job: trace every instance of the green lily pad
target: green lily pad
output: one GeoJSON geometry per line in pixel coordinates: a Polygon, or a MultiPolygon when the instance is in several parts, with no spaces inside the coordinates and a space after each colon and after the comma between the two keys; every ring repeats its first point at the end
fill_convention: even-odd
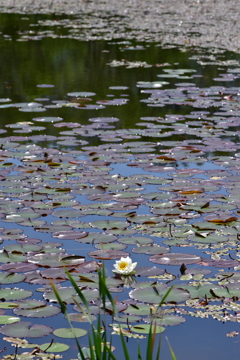
{"type": "Polygon", "coordinates": [[[34,244],[30,244],[26,243],[24,244],[13,244],[7,245],[3,248],[7,251],[10,252],[17,252],[25,254],[25,253],[32,252],[39,252],[42,248],[42,246],[34,244]]]}
{"type": "Polygon", "coordinates": [[[188,245],[189,243],[189,241],[181,239],[176,239],[172,238],[174,239],[163,240],[162,243],[162,244],[170,246],[177,246],[188,245]]]}
{"type": "Polygon", "coordinates": [[[58,307],[50,305],[44,305],[46,306],[41,306],[33,308],[27,309],[18,308],[14,309],[14,313],[19,316],[29,317],[40,318],[50,317],[59,314],[61,311],[62,310],[58,307]]]}
{"type": "Polygon", "coordinates": [[[127,228],[129,225],[129,223],[123,221],[117,220],[97,220],[90,223],[90,224],[92,227],[101,229],[106,230],[121,230],[127,228]]]}
{"type": "Polygon", "coordinates": [[[160,326],[169,326],[178,325],[183,323],[187,320],[184,317],[176,315],[169,314],[165,314],[163,315],[153,316],[144,318],[143,320],[148,323],[154,322],[154,324],[156,324],[160,326]]]}
{"type": "Polygon", "coordinates": [[[17,300],[21,299],[25,299],[33,295],[32,291],[22,289],[14,288],[3,288],[1,289],[0,290],[0,300],[2,301],[17,300]]]}
{"type": "Polygon", "coordinates": [[[71,321],[82,322],[86,322],[95,321],[97,318],[93,315],[87,315],[87,316],[81,313],[69,313],[68,316],[71,321]]]}
{"type": "Polygon", "coordinates": [[[124,314],[122,314],[119,316],[114,317],[114,320],[119,322],[122,323],[127,323],[140,322],[142,320],[140,316],[124,314]]]}
{"type": "Polygon", "coordinates": [[[53,212],[52,215],[52,216],[62,218],[77,218],[85,216],[80,210],[72,209],[70,210],[58,210],[53,212]]]}
{"type": "Polygon", "coordinates": [[[39,346],[41,350],[42,351],[48,353],[57,353],[67,351],[70,347],[69,345],[56,342],[52,343],[46,343],[39,346]]]}
{"type": "Polygon", "coordinates": [[[124,236],[133,235],[137,233],[138,232],[134,229],[124,228],[126,229],[113,229],[105,230],[105,233],[110,234],[117,236],[124,236]]]}
{"type": "Polygon", "coordinates": [[[95,249],[96,248],[100,250],[122,250],[126,249],[127,245],[114,242],[112,243],[100,243],[95,245],[95,249]]]}
{"type": "Polygon", "coordinates": [[[32,327],[30,322],[19,321],[19,322],[11,324],[4,325],[4,326],[0,328],[0,333],[7,336],[18,337],[22,338],[23,337],[37,338],[41,337],[46,336],[53,332],[53,328],[43,325],[34,324],[32,327]]]}
{"type": "Polygon", "coordinates": [[[99,244],[104,244],[113,242],[117,240],[118,238],[115,236],[111,234],[108,234],[95,232],[93,233],[86,233],[88,234],[84,237],[79,239],[74,239],[78,242],[84,243],[99,244]]]}
{"type": "Polygon", "coordinates": [[[25,280],[26,276],[25,274],[21,274],[11,273],[2,272],[1,274],[0,272],[0,284],[10,284],[17,283],[21,282],[25,280]]]}
{"type": "Polygon", "coordinates": [[[123,311],[123,313],[132,315],[141,316],[151,315],[152,313],[156,311],[156,307],[154,305],[150,306],[149,304],[137,303],[132,302],[134,303],[130,304],[132,303],[128,304],[128,305],[127,309],[123,311]]]}
{"type": "Polygon", "coordinates": [[[0,262],[3,263],[10,263],[23,262],[27,260],[27,257],[21,254],[8,252],[3,249],[4,250],[0,250],[0,262]]]}
{"type": "Polygon", "coordinates": [[[216,288],[223,289],[221,288],[223,287],[212,284],[206,284],[198,286],[194,286],[189,284],[181,284],[181,288],[188,291],[190,293],[191,299],[198,299],[205,298],[206,295],[208,299],[214,298],[215,296],[213,292],[212,291],[213,288],[218,289],[216,288]]]}
{"type": "Polygon", "coordinates": [[[56,336],[63,338],[72,338],[85,336],[87,333],[88,332],[84,329],[76,328],[60,328],[55,330],[54,330],[53,334],[56,336]]]}
{"type": "MultiPolygon", "coordinates": [[[[61,287],[57,289],[60,296],[62,300],[63,301],[68,304],[74,304],[74,302],[73,298],[79,303],[81,304],[81,300],[78,295],[77,297],[74,289],[70,287],[61,287]]],[[[88,302],[98,299],[99,293],[97,289],[83,289],[82,292],[88,302]]],[[[51,290],[46,292],[43,295],[44,299],[50,302],[53,302],[57,303],[57,300],[55,295],[53,291],[51,290]]]]}
{"type": "Polygon", "coordinates": [[[150,328],[153,334],[154,333],[161,333],[166,330],[165,329],[164,327],[153,324],[152,325],[148,324],[142,324],[131,326],[130,327],[130,328],[122,326],[122,323],[121,325],[117,324],[113,324],[114,327],[119,327],[124,330],[129,330],[130,332],[134,332],[140,334],[149,334],[150,328]]]}
{"type": "Polygon", "coordinates": [[[1,315],[0,318],[0,322],[1,326],[3,324],[10,324],[15,323],[21,320],[20,319],[20,318],[12,316],[5,315],[1,315]]]}
{"type": "Polygon", "coordinates": [[[118,259],[122,257],[126,257],[130,255],[128,252],[117,250],[95,250],[97,251],[92,251],[88,253],[88,256],[92,257],[96,259],[105,260],[109,260],[118,259]]]}
{"type": "Polygon", "coordinates": [[[197,233],[197,234],[189,236],[189,240],[190,240],[194,242],[207,244],[211,244],[225,242],[229,241],[229,239],[227,236],[218,234],[212,234],[205,236],[201,235],[201,233],[197,233]]]}
{"type": "MultiPolygon", "coordinates": [[[[138,289],[131,290],[129,294],[130,298],[141,302],[145,302],[151,304],[159,304],[164,296],[167,290],[167,289],[162,290],[161,285],[156,285],[156,286],[140,288],[138,289]]],[[[173,289],[172,289],[170,293],[165,300],[165,303],[174,303],[183,302],[190,298],[190,295],[188,291],[180,289],[175,288],[173,289]]]]}
{"type": "Polygon", "coordinates": [[[154,246],[154,244],[152,245],[139,246],[132,249],[132,252],[140,254],[154,255],[159,254],[165,254],[170,252],[170,248],[161,246],[155,244],[154,246]]]}
{"type": "Polygon", "coordinates": [[[152,238],[137,236],[133,236],[131,237],[122,237],[118,239],[118,241],[124,244],[131,245],[148,245],[154,242],[152,238]]]}
{"type": "Polygon", "coordinates": [[[5,301],[7,302],[0,302],[0,309],[12,309],[18,307],[18,303],[16,303],[5,301]]]}
{"type": "Polygon", "coordinates": [[[218,297],[231,298],[235,297],[239,298],[240,296],[240,284],[237,284],[238,288],[230,288],[230,285],[226,287],[220,288],[215,288],[213,285],[212,289],[213,293],[218,297]]]}

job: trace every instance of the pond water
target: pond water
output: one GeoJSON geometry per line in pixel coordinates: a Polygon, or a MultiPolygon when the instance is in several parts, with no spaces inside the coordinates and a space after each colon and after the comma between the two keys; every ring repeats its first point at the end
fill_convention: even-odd
{"type": "MultiPolygon", "coordinates": [[[[233,53],[217,53],[202,49],[189,49],[152,43],[143,43],[123,39],[83,41],[80,20],[73,17],[53,16],[0,14],[0,120],[0,190],[0,284],[0,320],[3,337],[24,335],[30,343],[41,344],[56,341],[69,345],[70,349],[62,354],[64,359],[77,359],[77,349],[74,340],[59,337],[51,331],[69,326],[56,307],[49,280],[53,278],[59,288],[69,286],[62,267],[66,264],[80,286],[84,286],[89,302],[97,308],[97,284],[90,286],[86,279],[93,281],[100,261],[104,262],[112,296],[117,298],[123,314],[138,315],[138,325],[147,322],[143,304],[158,304],[158,297],[153,287],[161,293],[174,284],[172,298],[164,306],[165,331],[162,335],[162,358],[171,359],[165,336],[169,339],[178,359],[227,358],[238,359],[240,295],[239,232],[240,223],[239,176],[240,73],[239,56],[233,53]],[[128,255],[137,263],[135,281],[127,288],[125,278],[114,278],[112,271],[115,260],[128,255]],[[35,338],[31,338],[27,323],[45,325],[35,338]],[[18,317],[19,323],[5,325],[6,315],[18,317]],[[179,269],[183,263],[188,270],[179,269]]],[[[69,288],[62,293],[71,314],[74,311],[69,288]]],[[[12,347],[2,338],[0,348],[8,347],[2,356],[12,353],[12,347]]],[[[89,330],[88,323],[74,322],[74,326],[89,330]]],[[[129,348],[134,349],[138,340],[129,338],[129,348]]],[[[113,335],[118,354],[120,344],[118,335],[113,335]]],[[[87,345],[86,336],[79,339],[87,345]]],[[[139,340],[144,349],[146,342],[139,340]]]]}

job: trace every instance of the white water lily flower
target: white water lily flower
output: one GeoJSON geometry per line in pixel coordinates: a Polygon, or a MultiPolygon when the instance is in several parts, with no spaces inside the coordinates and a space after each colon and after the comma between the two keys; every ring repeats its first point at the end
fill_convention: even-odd
{"type": "Polygon", "coordinates": [[[114,265],[115,270],[111,270],[114,272],[123,275],[129,275],[134,273],[134,271],[133,271],[137,265],[137,262],[133,263],[132,264],[132,259],[129,257],[121,257],[121,259],[116,261],[116,262],[114,265]]]}

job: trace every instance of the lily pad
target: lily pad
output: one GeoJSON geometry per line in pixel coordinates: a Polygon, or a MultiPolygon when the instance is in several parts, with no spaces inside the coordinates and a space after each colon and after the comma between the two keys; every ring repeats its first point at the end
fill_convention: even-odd
{"type": "Polygon", "coordinates": [[[161,333],[166,330],[165,329],[165,328],[161,326],[153,324],[152,325],[148,324],[142,324],[131,326],[128,328],[123,326],[119,324],[114,324],[114,327],[119,327],[124,330],[129,330],[130,332],[134,332],[140,334],[149,334],[150,328],[153,334],[154,333],[161,333]]]}
{"type": "Polygon", "coordinates": [[[53,316],[59,314],[61,311],[62,310],[58,307],[50,305],[44,305],[46,306],[41,306],[33,308],[28,309],[16,308],[14,311],[15,314],[19,316],[30,317],[39,318],[43,318],[53,316]]]}
{"type": "Polygon", "coordinates": [[[105,260],[109,260],[118,259],[125,256],[126,257],[130,255],[128,252],[117,250],[95,250],[97,251],[92,251],[88,253],[88,256],[92,257],[96,259],[105,260]]]}
{"type": "Polygon", "coordinates": [[[6,315],[0,315],[0,322],[1,326],[3,324],[10,324],[15,323],[21,320],[20,319],[20,318],[12,316],[6,315]]]}
{"type": "Polygon", "coordinates": [[[63,338],[72,338],[85,336],[87,333],[88,332],[84,329],[76,328],[60,328],[55,330],[54,330],[53,334],[56,336],[63,338]]]}
{"type": "Polygon", "coordinates": [[[154,255],[149,258],[150,261],[158,264],[167,265],[182,265],[183,263],[186,264],[193,264],[198,263],[200,262],[202,258],[199,256],[194,255],[190,254],[178,253],[169,253],[171,254],[158,255],[154,255]]]}
{"type": "Polygon", "coordinates": [[[153,243],[153,239],[148,237],[138,236],[134,236],[130,237],[122,237],[118,239],[118,241],[124,244],[131,245],[148,245],[152,243],[153,243]]]}
{"type": "MultiPolygon", "coordinates": [[[[137,300],[141,302],[145,302],[151,304],[159,304],[164,296],[167,290],[167,289],[162,290],[161,285],[158,285],[154,286],[135,289],[130,291],[129,295],[131,299],[137,300]]],[[[183,302],[190,298],[190,295],[188,291],[180,289],[175,288],[171,290],[171,291],[165,300],[165,303],[174,303],[183,302]]]]}
{"type": "Polygon", "coordinates": [[[143,320],[148,323],[151,323],[153,320],[153,323],[158,325],[161,326],[169,326],[178,325],[183,323],[187,320],[184,317],[176,315],[168,314],[163,314],[162,316],[160,315],[149,317],[145,317],[143,320]]]}
{"type": "Polygon", "coordinates": [[[18,337],[23,338],[21,337],[37,338],[41,337],[46,336],[53,332],[53,328],[43,325],[34,324],[32,327],[30,322],[19,321],[12,324],[7,324],[0,328],[0,332],[5,335],[7,336],[18,337]]]}
{"type": "Polygon", "coordinates": [[[68,96],[73,97],[89,97],[94,96],[97,94],[93,92],[86,92],[82,91],[80,92],[71,92],[67,93],[68,96]]]}
{"type": "Polygon", "coordinates": [[[70,347],[69,345],[61,343],[55,342],[53,343],[47,343],[40,345],[41,352],[42,351],[48,353],[57,353],[67,351],[70,347]]]}
{"type": "Polygon", "coordinates": [[[170,248],[156,245],[153,244],[152,246],[146,245],[136,247],[132,249],[132,252],[140,254],[154,255],[156,254],[160,255],[161,254],[165,254],[170,252],[170,248]]]}
{"type": "Polygon", "coordinates": [[[25,299],[33,295],[32,291],[22,289],[14,288],[3,288],[1,289],[0,290],[0,300],[3,301],[16,300],[21,299],[25,299]]]}
{"type": "Polygon", "coordinates": [[[21,282],[25,280],[26,276],[25,274],[21,274],[9,273],[3,272],[1,273],[0,274],[0,284],[10,284],[17,283],[21,282]]]}

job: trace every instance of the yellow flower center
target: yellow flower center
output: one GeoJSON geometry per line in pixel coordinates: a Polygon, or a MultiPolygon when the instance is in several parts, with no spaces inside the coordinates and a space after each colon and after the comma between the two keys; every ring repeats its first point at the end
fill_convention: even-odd
{"type": "Polygon", "coordinates": [[[124,270],[128,267],[128,263],[124,261],[123,261],[119,264],[119,268],[122,270],[124,270]]]}

